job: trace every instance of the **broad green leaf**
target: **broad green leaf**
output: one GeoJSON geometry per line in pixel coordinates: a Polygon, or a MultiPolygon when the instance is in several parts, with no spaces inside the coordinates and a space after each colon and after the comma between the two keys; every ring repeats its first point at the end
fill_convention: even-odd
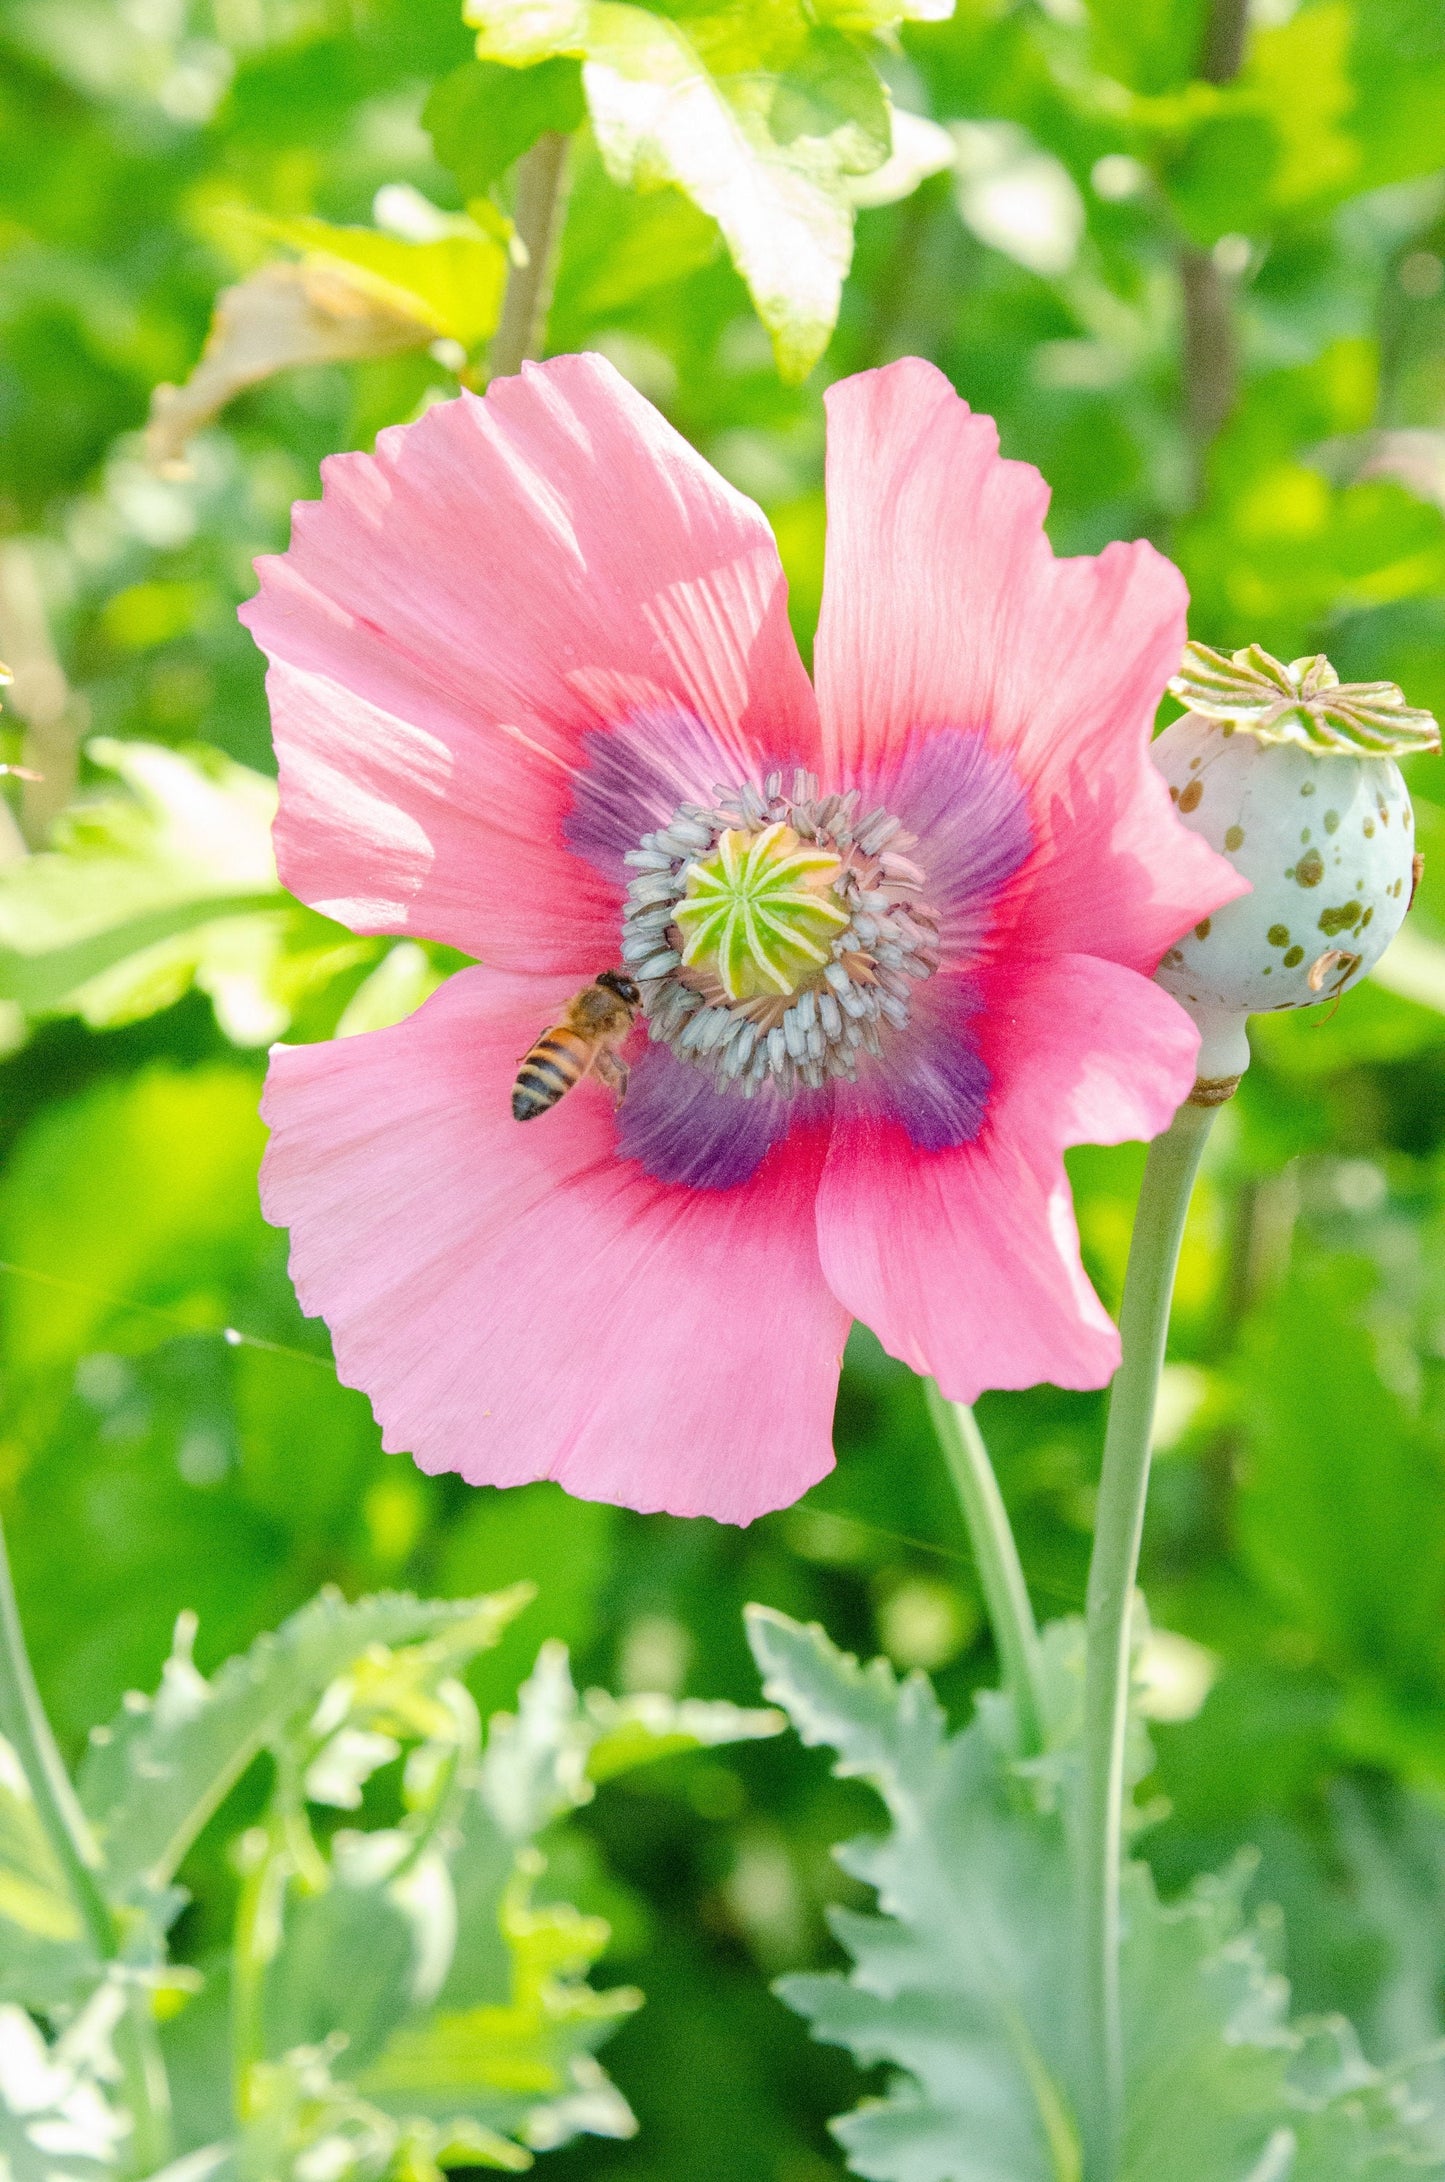
{"type": "MultiPolygon", "coordinates": [[[[1071,1956],[1075,1912],[1065,1813],[1075,1732],[1060,1701],[1077,1640],[1059,1623],[1046,1633],[1051,1693],[1051,1761],[1041,1771],[1013,1763],[1016,1729],[1007,1699],[987,1695],[970,1727],[954,1735],[922,1675],[900,1683],[882,1662],[863,1670],[822,1635],[765,1609],[749,1609],[749,1633],[768,1695],[787,1708],[805,1742],[834,1748],[837,1772],[866,1779],[886,1804],[892,1830],[852,1841],[837,1852],[846,1872],[876,1890],[879,1914],[834,1913],[834,1931],[852,1959],[851,1973],[785,1977],[778,1990],[823,2040],[849,2047],[861,2064],[900,2068],[886,2094],[833,2125],[855,2172],[886,2182],[1079,2182],[1084,2089],[1071,1956]]],[[[1201,1881],[1176,1906],[1161,1905],[1146,1866],[1132,1861],[1125,1870],[1124,1988],[1126,2099],[1119,2182],[1231,2182],[1267,2172],[1307,2182],[1415,2173],[1428,2154],[1406,2093],[1367,2064],[1337,2029],[1289,2028],[1286,1995],[1239,1910],[1240,1880],[1201,1881]]]]}
{"type": "Polygon", "coordinates": [[[101,1974],[64,1875],[38,1814],[30,1787],[13,1747],[0,1736],[0,2000],[42,2010],[72,2002],[93,1986],[101,1974]]]}
{"type": "Polygon", "coordinates": [[[327,1690],[351,1670],[364,1671],[369,1650],[441,1640],[461,1658],[491,1642],[527,1598],[524,1590],[489,1599],[448,1602],[385,1594],[350,1605],[337,1594],[325,1593],[206,1680],[189,1658],[193,1628],[182,1628],[156,1698],[133,1698],[110,1727],[95,1730],[79,1781],[81,1796],[107,1858],[107,1884],[116,1900],[143,1899],[167,1883],[208,1817],[255,1756],[309,1718],[327,1690]]]}
{"type": "Polygon", "coordinates": [[[472,61],[443,78],[433,89],[422,115],[440,162],[454,173],[465,198],[483,195],[545,131],[571,133],[581,126],[586,112],[578,63],[572,58],[555,58],[523,70],[485,61],[472,61]]]}
{"type": "MultiPolygon", "coordinates": [[[[560,54],[577,56],[597,143],[613,180],[641,190],[675,183],[717,222],[773,340],[780,370],[788,380],[806,377],[831,335],[852,251],[853,207],[849,183],[882,167],[892,149],[888,98],[865,50],[842,29],[814,19],[790,1],[770,9],[715,6],[689,9],[682,21],[613,0],[550,0],[518,10],[499,0],[468,0],[465,17],[477,30],[480,59],[525,68],[560,54]]],[[[902,18],[904,9],[845,9],[850,28],[877,28],[902,18]]]]}
{"type": "Polygon", "coordinates": [[[435,338],[451,340],[470,352],[493,332],[500,310],[508,263],[506,249],[495,233],[486,232],[469,217],[438,218],[444,232],[425,240],[410,240],[364,227],[340,225],[312,217],[258,221],[265,233],[303,254],[303,264],[344,267],[383,303],[416,320],[435,338]]]}
{"type": "Polygon", "coordinates": [[[32,1014],[74,1013],[95,1028],[131,1021],[165,1007],[193,984],[208,993],[226,1033],[241,1044],[264,1044],[283,1032],[304,995],[375,951],[289,899],[277,882],[270,839],[275,783],[211,751],[176,752],[150,743],[97,739],[89,747],[90,758],[122,784],[76,801],[57,823],[52,848],[0,867],[0,999],[13,999],[32,1014]]]}

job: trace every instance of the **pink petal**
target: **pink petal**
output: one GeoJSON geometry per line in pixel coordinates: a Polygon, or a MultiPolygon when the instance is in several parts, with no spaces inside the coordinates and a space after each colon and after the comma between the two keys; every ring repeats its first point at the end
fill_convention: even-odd
{"type": "Polygon", "coordinates": [[[746,777],[763,749],[796,748],[809,763],[818,741],[812,694],[787,623],[786,589],[771,532],[760,511],[725,483],[602,358],[562,357],[379,434],[375,455],[338,455],[323,464],[324,498],[296,508],[290,552],[258,563],[263,588],[242,614],[274,662],[270,688],[283,791],[276,841],[283,879],[304,899],[361,929],[414,930],[511,967],[594,973],[615,944],[616,891],[561,847],[585,736],[640,706],[679,705],[701,716],[746,777]]]}
{"type": "Polygon", "coordinates": [[[934,367],[913,358],[838,384],[829,391],[827,568],[814,668],[831,780],[883,782],[912,745],[941,728],[984,729],[993,745],[1007,750],[1029,794],[1036,848],[1012,913],[1019,938],[1032,952],[1089,951],[1148,973],[1182,931],[1245,888],[1237,873],[1179,821],[1147,753],[1155,710],[1183,649],[1187,595],[1178,571],[1145,543],[1110,545],[1101,556],[1056,560],[1043,529],[1048,489],[1032,466],[1000,460],[993,421],[972,414],[934,367]]]}
{"type": "Polygon", "coordinates": [[[508,1110],[518,1059],[567,999],[571,986],[476,969],[457,974],[415,1015],[395,1028],[328,1044],[276,1049],[262,1109],[273,1133],[262,1171],[266,1216],[292,1228],[291,1271],[304,1309],[329,1321],[341,1379],[369,1393],[389,1450],[410,1449],[423,1469],[504,1486],[550,1476],[578,1496],[741,1523],[794,1499],[831,1467],[831,1415],[848,1317],[823,1284],[813,1211],[823,1146],[818,1132],[777,1149],[750,1183],[726,1192],[657,1183],[615,1154],[611,1097],[589,1080],[538,1120],[518,1125],[508,1110]]]}
{"type": "Polygon", "coordinates": [[[1183,1010],[1139,974],[1091,957],[1075,955],[993,975],[979,1030],[994,1086],[987,1119],[975,1142],[937,1153],[918,1152],[898,1124],[882,1114],[840,1110],[818,1200],[819,1237],[824,1271],[835,1293],[904,1363],[934,1376],[949,1397],[971,1401],[986,1388],[1018,1388],[1045,1380],[1070,1389],[1101,1386],[1118,1366],[1118,1334],[1084,1273],[1061,1151],[1068,1145],[1152,1137],[1165,1126],[1191,1087],[1199,1035],[1183,1010]]]}

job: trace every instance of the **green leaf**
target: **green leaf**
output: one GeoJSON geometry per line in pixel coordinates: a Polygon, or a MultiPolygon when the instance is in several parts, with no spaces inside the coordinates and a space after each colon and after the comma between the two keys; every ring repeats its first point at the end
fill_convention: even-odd
{"type": "Polygon", "coordinates": [[[585,1983],[586,1972],[607,1942],[608,1926],[562,1903],[533,1908],[529,1896],[543,1861],[534,1854],[522,1858],[500,1904],[500,1929],[510,1959],[510,1991],[505,2003],[438,2015],[419,2027],[401,2030],[358,2082],[365,2095],[399,2116],[421,2115],[444,2123],[460,2115],[521,2138],[530,2148],[551,2148],[578,2133],[622,2137],[633,2134],[636,2125],[625,2102],[591,2057],[594,2049],[642,1999],[628,1987],[597,1992],[585,1983]]]}
{"type": "Polygon", "coordinates": [[[460,1658],[492,1642],[529,1594],[521,1589],[489,1599],[445,1602],[388,1593],[350,1604],[335,1593],[325,1593],[206,1680],[189,1658],[194,1626],[182,1626],[156,1698],[132,1698],[110,1727],[94,1731],[79,1783],[82,1802],[95,1827],[107,1860],[107,1884],[117,1901],[142,1900],[165,1886],[208,1817],[253,1759],[311,1715],[329,1685],[364,1662],[368,1650],[440,1639],[460,1658]]]}
{"type": "Polygon", "coordinates": [[[670,1699],[652,1692],[620,1700],[597,1690],[580,1699],[571,1679],[566,1646],[551,1640],[540,1651],[534,1671],[519,1691],[517,1715],[500,1714],[492,1720],[480,1778],[480,1794],[505,1833],[515,1840],[529,1839],[562,1813],[590,1801],[596,1783],[635,1766],[686,1751],[773,1736],[786,1724],[777,1712],[744,1709],[725,1703],[670,1699]]]}
{"type": "Polygon", "coordinates": [[[580,127],[587,114],[577,60],[560,56],[523,70],[485,61],[472,61],[453,71],[433,88],[423,112],[423,124],[430,131],[437,159],[455,175],[465,198],[481,197],[544,132],[571,133],[580,127]]]}
{"type": "Polygon", "coordinates": [[[401,2022],[432,2002],[449,1965],[455,1936],[455,1913],[446,1862],[433,1851],[415,1858],[414,1844],[400,1828],[337,1835],[327,1885],[293,1888],[285,1910],[284,1933],[265,1979],[264,2013],[267,2055],[275,2059],[300,2046],[323,2047],[332,2039],[346,2041],[336,2071],[349,2080],[373,2061],[401,2022]]]}
{"type": "MultiPolygon", "coordinates": [[[[468,0],[464,17],[477,28],[479,57],[523,69],[560,54],[577,56],[597,143],[612,179],[639,190],[675,183],[717,222],[774,343],[779,369],[790,381],[804,378],[830,339],[852,250],[853,206],[848,183],[883,166],[892,147],[888,97],[865,51],[839,28],[811,19],[799,5],[690,8],[682,22],[616,0],[552,0],[519,12],[501,0],[468,0]]],[[[905,8],[863,8],[864,28],[902,19],[905,8]]]]}
{"type": "Polygon", "coordinates": [[[154,744],[97,739],[88,746],[89,758],[124,785],[82,798],[60,817],[51,849],[0,867],[0,994],[35,1015],[75,1013],[93,1028],[129,1022],[169,1005],[193,984],[209,994],[224,1030],[239,1044],[265,1044],[283,1032],[306,994],[375,950],[291,901],[277,882],[270,842],[275,783],[211,751],[176,752],[154,744]]]}
{"type": "Polygon", "coordinates": [[[1087,0],[1094,57],[1103,74],[1144,93],[1158,93],[1186,82],[1195,74],[1203,47],[1207,0],[1087,0]]]}
{"type": "Polygon", "coordinates": [[[246,2127],[234,2142],[208,2144],[174,2162],[149,2182],[311,2182],[319,2169],[332,2182],[443,2182],[443,2169],[461,2165],[521,2173],[533,2164],[529,2152],[481,2125],[464,2121],[443,2129],[417,2118],[403,2125],[335,2077],[329,2051],[303,2047],[251,2070],[246,2127]]]}
{"type": "MultiPolygon", "coordinates": [[[[464,2123],[530,2149],[561,2142],[580,2131],[620,2137],[634,2128],[629,2109],[592,2058],[594,2048],[641,1999],[629,1991],[593,1992],[585,1974],[608,1941],[608,1925],[559,1902],[535,1908],[530,1891],[544,1867],[531,1835],[593,1792],[584,1768],[589,1753],[606,1752],[605,1771],[655,1755],[781,1724],[773,1715],[740,1715],[731,1707],[580,1703],[572,1686],[563,1647],[550,1643],[522,1695],[518,1717],[496,1719],[483,1765],[453,1769],[446,1759],[465,1748],[466,1695],[434,1680],[440,1664],[430,1646],[431,1678],[417,1689],[441,1704],[436,1718],[398,1706],[393,1674],[380,1660],[335,1684],[310,1720],[309,1735],[325,1732],[326,1800],[346,1804],[361,1800],[333,1777],[355,1744],[358,1780],[419,1728],[430,1733],[405,1764],[409,1813],[401,1827],[335,1835],[329,1863],[314,1846],[298,1853],[295,1813],[282,1824],[277,1804],[266,1854],[286,1860],[286,1892],[264,1970],[264,2045],[267,2065],[300,2048],[328,2050],[345,2041],[334,2069],[408,2132],[423,2126],[448,2134],[464,2123]]],[[[315,1761],[305,1774],[308,1797],[323,1792],[315,1761]]]]}
{"type": "Polygon", "coordinates": [[[38,1814],[26,1776],[10,1743],[0,1736],[0,2000],[41,2010],[66,2005],[90,1990],[100,1977],[100,1966],[88,1944],[83,1922],[38,1814]]]}
{"type": "Polygon", "coordinates": [[[587,1778],[597,1783],[641,1765],[686,1752],[771,1737],[784,1730],[785,1718],[775,1711],[741,1708],[724,1701],[668,1698],[657,1693],[640,1693],[621,1700],[595,1689],[584,1699],[586,1724],[593,1738],[587,1757],[587,1778]]]}
{"type": "Polygon", "coordinates": [[[310,216],[291,219],[257,219],[259,230],[303,254],[306,262],[347,267],[379,302],[412,319],[432,337],[453,340],[469,351],[487,339],[497,324],[507,273],[507,253],[496,234],[488,233],[469,218],[440,216],[436,223],[445,230],[430,239],[409,240],[361,226],[339,225],[310,216]]]}
{"type": "MultiPolygon", "coordinates": [[[[847,2046],[861,2063],[899,2068],[886,2094],[833,2125],[856,2173],[891,2182],[1078,2182],[1084,2087],[1073,1993],[1075,1906],[1065,1819],[1077,1709],[1063,1702],[1079,1647],[1068,1624],[1045,1632],[1051,1694],[1050,1752],[1042,1769],[1013,1763],[1017,1728],[1007,1699],[987,1694],[970,1726],[954,1735],[921,1674],[900,1683],[881,1661],[864,1670],[814,1630],[754,1606],[748,1628],[767,1694],[787,1708],[804,1741],[836,1750],[836,1772],[868,1780],[886,1804],[892,1830],[852,1841],[837,1852],[845,1871],[877,1892],[879,1915],[835,1912],[834,1931],[852,1959],[851,1973],[785,1977],[778,1989],[824,2041],[847,2046]]],[[[1287,2026],[1286,1995],[1238,1907],[1242,1876],[1198,1883],[1177,1906],[1161,1905],[1146,1866],[1132,1861],[1125,1869],[1123,1972],[1126,2098],[1119,2182],[1230,2182],[1275,2171],[1295,2182],[1334,2182],[1415,2172],[1427,2153],[1402,2090],[1370,2068],[1338,2033],[1287,2026]]]]}

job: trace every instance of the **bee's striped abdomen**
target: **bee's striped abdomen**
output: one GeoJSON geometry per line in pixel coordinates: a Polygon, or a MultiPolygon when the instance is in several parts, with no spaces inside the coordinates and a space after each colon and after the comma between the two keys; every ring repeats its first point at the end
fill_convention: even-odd
{"type": "Polygon", "coordinates": [[[561,1027],[548,1031],[523,1059],[512,1093],[512,1113],[517,1121],[535,1118],[549,1109],[583,1077],[592,1056],[588,1042],[561,1027]]]}

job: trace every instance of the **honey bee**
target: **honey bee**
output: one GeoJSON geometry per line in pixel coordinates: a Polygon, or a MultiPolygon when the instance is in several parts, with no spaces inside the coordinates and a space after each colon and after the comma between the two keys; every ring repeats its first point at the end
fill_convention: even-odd
{"type": "Polygon", "coordinates": [[[618,1106],[625,1095],[629,1071],[617,1053],[628,1035],[642,1000],[636,981],[622,972],[604,971],[571,1001],[561,1022],[548,1029],[524,1057],[512,1090],[512,1114],[518,1122],[533,1119],[550,1109],[587,1074],[593,1073],[614,1092],[618,1106]]]}

